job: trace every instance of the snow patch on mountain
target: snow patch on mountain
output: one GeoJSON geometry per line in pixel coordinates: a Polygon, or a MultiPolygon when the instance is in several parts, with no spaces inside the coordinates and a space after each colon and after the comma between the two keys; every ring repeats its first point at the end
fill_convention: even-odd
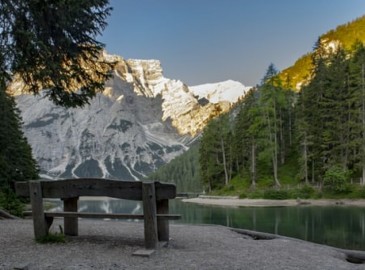
{"type": "Polygon", "coordinates": [[[245,95],[245,93],[252,87],[246,87],[239,82],[231,80],[221,82],[205,84],[194,86],[189,87],[192,93],[200,98],[206,98],[209,102],[213,103],[217,103],[221,101],[228,101],[232,103],[237,102],[239,98],[245,95]]]}

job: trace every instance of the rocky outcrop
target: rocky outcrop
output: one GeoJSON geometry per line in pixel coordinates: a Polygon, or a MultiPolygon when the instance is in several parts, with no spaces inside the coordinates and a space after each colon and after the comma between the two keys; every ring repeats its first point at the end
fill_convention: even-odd
{"type": "MultiPolygon", "coordinates": [[[[66,109],[56,106],[41,95],[37,96],[23,95],[17,89],[21,84],[13,85],[13,93],[18,93],[16,100],[21,111],[24,123],[24,132],[32,148],[44,177],[58,178],[67,177],[104,177],[128,180],[139,179],[183,152],[189,147],[189,143],[198,135],[209,119],[223,112],[227,111],[236,100],[228,100],[221,97],[211,103],[207,98],[194,94],[187,85],[180,81],[168,79],[163,76],[160,62],[156,60],[126,60],[120,57],[105,55],[106,60],[117,61],[113,78],[106,83],[104,92],[99,94],[85,108],[71,109],[66,109]]],[[[242,84],[241,95],[247,90],[242,84]]]]}

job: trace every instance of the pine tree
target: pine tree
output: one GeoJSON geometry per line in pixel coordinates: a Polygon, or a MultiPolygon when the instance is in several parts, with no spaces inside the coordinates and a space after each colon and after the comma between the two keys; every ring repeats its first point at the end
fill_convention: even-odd
{"type": "Polygon", "coordinates": [[[363,44],[357,41],[354,45],[354,54],[350,60],[349,67],[349,106],[352,117],[349,128],[350,131],[349,140],[351,142],[350,149],[351,156],[350,159],[354,165],[354,168],[360,169],[361,180],[360,184],[365,186],[365,48],[363,44]]]}
{"type": "Polygon", "coordinates": [[[13,97],[9,95],[4,91],[0,91],[0,123],[1,121],[0,130],[0,186],[4,188],[7,187],[11,187],[13,181],[36,179],[38,175],[38,172],[35,160],[32,157],[31,149],[21,130],[21,121],[20,114],[17,108],[13,97]]]}
{"type": "Polygon", "coordinates": [[[113,64],[105,62],[100,56],[103,45],[94,38],[106,27],[106,18],[112,9],[108,5],[108,0],[75,1],[71,0],[58,1],[38,0],[2,0],[0,4],[0,19],[1,27],[0,44],[1,48],[0,55],[0,80],[7,83],[13,74],[17,74],[22,80],[26,86],[25,91],[36,94],[43,89],[45,94],[56,104],[69,107],[82,106],[99,91],[103,90],[105,80],[112,76],[109,72],[113,64]]]}
{"type": "Polygon", "coordinates": [[[228,114],[224,114],[210,121],[204,129],[199,152],[201,169],[201,178],[208,191],[227,185],[232,177],[233,163],[233,158],[231,142],[233,141],[232,136],[230,120],[228,114]]]}
{"type": "Polygon", "coordinates": [[[280,187],[280,182],[278,178],[278,160],[280,152],[280,136],[282,124],[282,119],[281,110],[284,106],[285,99],[283,90],[281,84],[281,80],[277,77],[278,72],[272,63],[268,68],[262,82],[262,84],[259,89],[260,97],[259,102],[262,113],[262,116],[265,120],[265,125],[262,132],[266,132],[267,139],[263,141],[265,151],[260,154],[265,158],[269,157],[271,161],[275,186],[280,187]]]}
{"type": "Polygon", "coordinates": [[[236,118],[235,125],[235,132],[234,139],[235,145],[234,149],[236,150],[235,155],[240,173],[243,175],[248,171],[251,181],[252,188],[255,188],[257,179],[257,158],[259,150],[260,130],[262,123],[260,123],[260,110],[258,102],[258,90],[253,87],[245,96],[242,102],[241,108],[236,118]]]}

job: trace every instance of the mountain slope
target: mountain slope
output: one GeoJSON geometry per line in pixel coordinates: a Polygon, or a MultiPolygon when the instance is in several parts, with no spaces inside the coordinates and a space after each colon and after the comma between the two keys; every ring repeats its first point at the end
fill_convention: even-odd
{"type": "MultiPolygon", "coordinates": [[[[339,26],[335,30],[331,30],[325,34],[321,35],[320,38],[322,45],[329,50],[334,49],[338,46],[342,46],[344,49],[349,51],[357,39],[365,44],[365,15],[353,21],[339,26]]],[[[280,73],[280,77],[284,83],[289,78],[290,87],[293,89],[299,90],[303,84],[305,84],[310,78],[310,73],[312,69],[312,58],[313,52],[304,55],[297,60],[294,65],[285,69],[280,73]]]]}
{"type": "MultiPolygon", "coordinates": [[[[41,96],[19,95],[21,84],[17,83],[13,85],[12,91],[17,94],[16,98],[18,106],[22,113],[24,124],[24,132],[33,150],[34,155],[40,167],[44,177],[60,178],[71,177],[104,177],[128,180],[136,180],[145,176],[189,148],[190,143],[212,117],[228,110],[237,98],[228,99],[222,96],[215,98],[213,103],[194,94],[183,82],[163,77],[160,62],[156,60],[126,60],[120,57],[104,54],[105,58],[111,61],[117,61],[113,78],[107,82],[103,93],[99,94],[85,108],[71,109],[65,109],[54,105],[49,101],[41,96]]],[[[241,83],[235,83],[234,91],[237,97],[244,95],[247,89],[241,83]]],[[[228,84],[224,82],[219,85],[229,91],[229,87],[224,86],[228,84]]],[[[217,91],[214,86],[211,91],[217,91]]]]}

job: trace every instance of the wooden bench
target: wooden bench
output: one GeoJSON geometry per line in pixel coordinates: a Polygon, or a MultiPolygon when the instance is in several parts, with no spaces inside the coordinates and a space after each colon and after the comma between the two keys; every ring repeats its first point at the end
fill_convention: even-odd
{"type": "Polygon", "coordinates": [[[83,178],[81,179],[71,179],[52,181],[45,180],[37,181],[17,182],[15,185],[17,195],[24,197],[30,197],[31,204],[35,238],[38,239],[47,235],[54,217],[64,217],[64,234],[74,236],[78,235],[78,218],[101,218],[124,219],[144,219],[144,236],[146,249],[156,249],[158,245],[158,241],[169,241],[169,220],[175,220],[182,217],[179,215],[169,214],[169,199],[174,199],[176,196],[176,185],[157,182],[143,182],[110,180],[108,179],[83,178]],[[104,196],[121,199],[143,201],[143,214],[115,213],[100,213],[78,212],[78,199],[82,196],[104,196]],[[59,198],[63,200],[64,212],[56,212],[44,211],[43,202],[43,198],[59,198]]]}

